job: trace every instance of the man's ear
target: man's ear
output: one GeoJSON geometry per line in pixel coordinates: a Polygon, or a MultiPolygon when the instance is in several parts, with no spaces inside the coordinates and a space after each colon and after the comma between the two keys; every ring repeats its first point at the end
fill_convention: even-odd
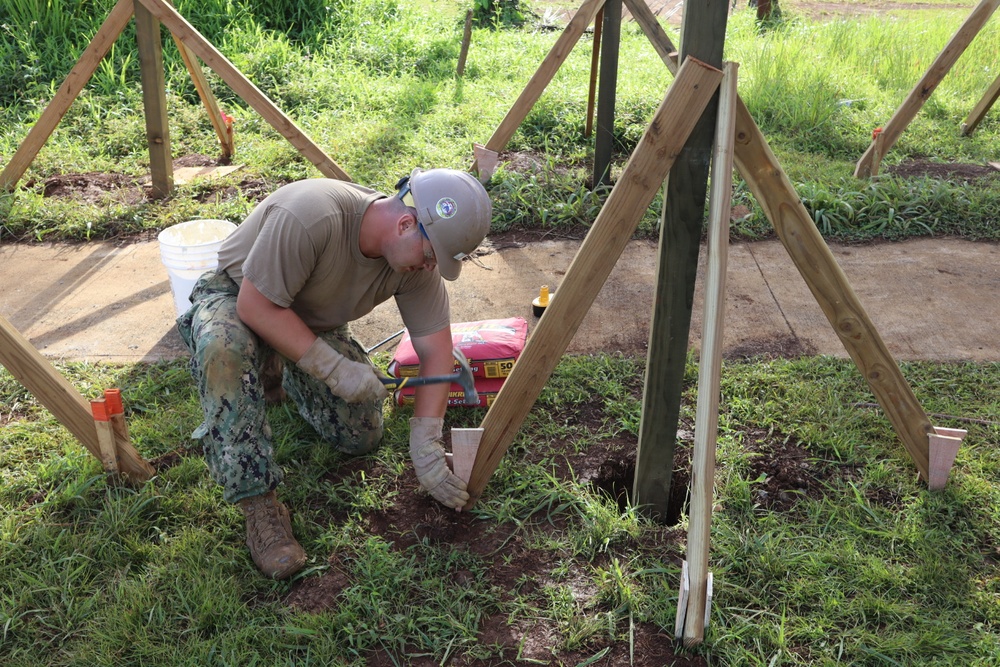
{"type": "Polygon", "coordinates": [[[417,226],[417,219],[412,213],[408,212],[403,214],[398,218],[397,225],[397,230],[400,235],[417,226]]]}

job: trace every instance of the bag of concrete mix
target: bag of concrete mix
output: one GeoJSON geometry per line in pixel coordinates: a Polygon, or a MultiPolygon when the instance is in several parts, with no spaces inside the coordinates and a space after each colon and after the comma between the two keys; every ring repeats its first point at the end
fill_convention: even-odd
{"type": "MultiPolygon", "coordinates": [[[[451,408],[456,407],[489,407],[493,403],[506,378],[477,378],[475,382],[476,391],[479,399],[478,403],[470,406],[465,404],[465,393],[462,386],[454,383],[450,385],[447,405],[451,408]]],[[[396,404],[400,406],[414,405],[416,387],[405,387],[395,391],[393,398],[396,404]]]]}
{"type": "MultiPolygon", "coordinates": [[[[451,325],[453,347],[459,349],[468,359],[474,377],[490,379],[505,378],[509,375],[526,342],[528,325],[523,317],[483,320],[473,322],[455,323],[451,325]]],[[[388,369],[393,377],[411,377],[419,375],[419,360],[407,330],[403,335],[388,369]]],[[[460,369],[456,362],[455,373],[460,369]]]]}

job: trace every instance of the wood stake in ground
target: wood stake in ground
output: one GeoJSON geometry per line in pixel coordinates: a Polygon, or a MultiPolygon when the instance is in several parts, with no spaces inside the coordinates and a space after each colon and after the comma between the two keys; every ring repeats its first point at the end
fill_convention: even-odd
{"type": "Polygon", "coordinates": [[[705,107],[714,94],[722,77],[721,71],[689,58],[681,68],[570,266],[561,284],[558,297],[551,301],[482,423],[484,433],[469,484],[469,508],[477,501],[490,478],[610,273],[705,107]]]}
{"type": "MultiPolygon", "coordinates": [[[[4,318],[0,316],[0,363],[30,392],[99,460],[105,461],[105,453],[102,449],[90,403],[4,318]]],[[[119,443],[117,450],[117,467],[120,472],[137,481],[144,481],[152,477],[155,471],[139,454],[129,442],[119,443]]]]}

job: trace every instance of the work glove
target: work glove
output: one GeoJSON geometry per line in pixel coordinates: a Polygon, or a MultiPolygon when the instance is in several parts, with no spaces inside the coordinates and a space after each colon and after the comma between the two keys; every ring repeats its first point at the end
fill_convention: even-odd
{"type": "Polygon", "coordinates": [[[388,397],[388,392],[377,376],[374,367],[369,363],[356,362],[348,359],[337,352],[321,338],[317,338],[313,344],[299,360],[296,365],[310,375],[326,383],[332,393],[350,403],[357,403],[369,401],[381,401],[388,397]]]}
{"type": "Polygon", "coordinates": [[[467,484],[447,467],[445,451],[442,440],[443,419],[427,417],[419,418],[410,418],[410,454],[418,480],[422,488],[429,492],[435,499],[444,505],[459,510],[467,503],[470,497],[466,490],[467,484]]]}

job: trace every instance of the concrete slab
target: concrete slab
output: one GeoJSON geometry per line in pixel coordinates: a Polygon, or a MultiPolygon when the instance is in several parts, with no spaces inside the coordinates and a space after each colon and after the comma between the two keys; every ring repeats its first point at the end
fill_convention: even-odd
{"type": "MultiPolygon", "coordinates": [[[[179,358],[187,353],[174,328],[175,313],[167,273],[160,260],[156,241],[139,243],[0,245],[0,313],[48,357],[57,360],[128,362],[179,358]]],[[[995,333],[1000,314],[1000,244],[935,239],[859,246],[830,246],[887,346],[897,360],[1000,361],[1000,344],[995,333]]],[[[737,357],[758,354],[827,354],[846,358],[846,352],[779,241],[731,245],[728,266],[724,354],[737,357]]],[[[459,280],[449,285],[455,322],[523,315],[533,327],[531,302],[545,283],[559,299],[559,285],[580,245],[579,241],[555,240],[501,246],[481,259],[485,269],[468,264],[459,280]]],[[[653,242],[630,242],[569,347],[570,354],[602,351],[645,352],[655,288],[657,249],[653,242]]],[[[362,343],[372,346],[403,327],[393,304],[385,303],[353,326],[362,343]]],[[[701,327],[702,265],[694,301],[691,344],[697,350],[701,327]]]]}

